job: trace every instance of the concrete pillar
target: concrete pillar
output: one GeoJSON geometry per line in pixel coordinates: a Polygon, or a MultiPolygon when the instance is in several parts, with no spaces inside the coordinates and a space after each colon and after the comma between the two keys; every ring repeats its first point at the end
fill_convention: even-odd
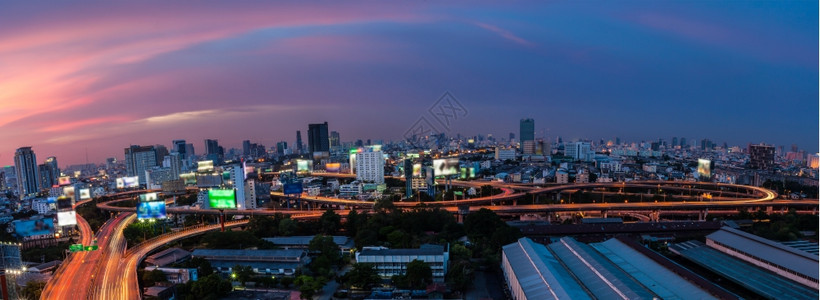
{"type": "Polygon", "coordinates": [[[704,209],[699,211],[699,216],[698,221],[706,221],[706,218],[708,214],[708,209],[704,209]]]}
{"type": "Polygon", "coordinates": [[[603,218],[607,218],[608,216],[608,210],[601,210],[601,214],[603,218]]]}
{"type": "Polygon", "coordinates": [[[552,222],[552,216],[553,214],[548,212],[546,218],[547,222],[550,223],[552,222]]]}

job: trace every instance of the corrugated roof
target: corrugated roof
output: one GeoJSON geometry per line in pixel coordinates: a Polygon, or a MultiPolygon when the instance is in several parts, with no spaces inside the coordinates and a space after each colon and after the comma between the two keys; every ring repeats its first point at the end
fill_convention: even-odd
{"type": "Polygon", "coordinates": [[[557,259],[548,251],[544,245],[538,244],[527,238],[521,238],[515,243],[504,246],[502,250],[514,273],[524,293],[528,299],[591,299],[589,295],[584,292],[584,288],[574,280],[571,274],[561,266],[557,259]]]}
{"type": "Polygon", "coordinates": [[[269,259],[282,257],[287,258],[298,258],[305,255],[305,251],[300,249],[285,249],[263,250],[247,250],[225,249],[195,249],[192,254],[193,256],[200,257],[206,256],[211,257],[229,257],[234,258],[238,257],[245,258],[245,260],[250,260],[254,258],[263,259],[269,259]]]}
{"type": "Polygon", "coordinates": [[[818,279],[818,256],[807,252],[790,247],[781,244],[761,237],[728,227],[724,227],[719,230],[707,236],[706,238],[735,249],[749,254],[759,258],[813,278],[818,279]]]}

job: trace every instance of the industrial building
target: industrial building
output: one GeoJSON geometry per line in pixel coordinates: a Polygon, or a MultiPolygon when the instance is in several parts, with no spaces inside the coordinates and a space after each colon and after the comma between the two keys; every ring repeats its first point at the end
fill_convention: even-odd
{"type": "Polygon", "coordinates": [[[407,270],[407,264],[415,260],[425,261],[431,268],[434,282],[444,282],[444,277],[447,272],[449,259],[449,253],[443,246],[435,245],[423,245],[417,249],[390,249],[383,247],[364,247],[362,251],[356,253],[356,261],[359,263],[369,263],[374,264],[376,270],[382,278],[389,278],[395,275],[404,275],[407,270]]]}
{"type": "Polygon", "coordinates": [[[254,272],[258,274],[277,275],[293,275],[296,271],[310,262],[306,251],[302,249],[272,250],[241,250],[219,249],[195,249],[192,254],[192,257],[200,257],[208,260],[215,270],[226,274],[230,274],[234,266],[238,265],[249,266],[253,268],[254,272]]]}

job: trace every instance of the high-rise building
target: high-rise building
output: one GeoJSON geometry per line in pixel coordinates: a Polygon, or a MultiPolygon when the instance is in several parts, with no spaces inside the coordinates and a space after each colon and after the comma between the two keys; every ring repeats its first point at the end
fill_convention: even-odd
{"type": "Polygon", "coordinates": [[[580,142],[573,142],[565,143],[565,156],[571,157],[575,160],[588,161],[590,157],[591,152],[590,151],[590,143],[584,142],[578,141],[580,142]]]}
{"type": "Polygon", "coordinates": [[[175,152],[179,153],[180,157],[180,158],[184,160],[188,158],[187,153],[186,141],[181,139],[177,140],[173,140],[172,143],[172,147],[171,152],[175,152]]]}
{"type": "Polygon", "coordinates": [[[40,187],[41,185],[39,181],[40,179],[38,167],[35,154],[30,147],[21,147],[16,150],[14,158],[18,192],[21,199],[25,196],[39,192],[40,187]]]}
{"type": "Polygon", "coordinates": [[[281,141],[276,144],[277,154],[279,155],[283,155],[285,154],[285,150],[288,149],[287,144],[287,142],[283,141],[281,141]]]}
{"type": "Polygon", "coordinates": [[[750,158],[749,167],[754,169],[758,169],[765,170],[770,168],[774,165],[775,147],[771,145],[759,144],[755,145],[749,145],[748,150],[750,158]]]}
{"type": "Polygon", "coordinates": [[[251,152],[251,143],[249,140],[245,140],[242,142],[243,148],[243,156],[249,156],[251,152]]]}
{"type": "Polygon", "coordinates": [[[158,163],[162,162],[165,157],[166,156],[170,153],[167,148],[163,145],[155,145],[154,147],[156,156],[156,160],[158,163]]]}
{"type": "Polygon", "coordinates": [[[39,166],[39,172],[41,188],[44,189],[49,189],[57,183],[57,179],[60,175],[60,171],[58,167],[56,157],[51,156],[46,159],[45,163],[39,166]]]}
{"type": "Polygon", "coordinates": [[[519,138],[522,145],[524,141],[530,141],[534,140],[534,120],[530,118],[526,118],[528,119],[521,119],[520,122],[520,136],[519,138]]]}
{"type": "Polygon", "coordinates": [[[206,159],[213,161],[215,165],[221,164],[224,158],[224,148],[218,145],[218,140],[210,139],[206,139],[205,141],[206,155],[206,159]]]}
{"type": "Polygon", "coordinates": [[[230,175],[229,184],[233,186],[228,186],[228,188],[234,188],[236,193],[235,194],[237,205],[237,210],[244,210],[248,208],[248,205],[246,205],[245,188],[245,175],[244,168],[242,164],[236,164],[229,166],[226,170],[230,175]]]}
{"type": "Polygon", "coordinates": [[[409,198],[408,199],[412,197],[412,193],[413,171],[413,163],[412,159],[408,158],[404,160],[404,174],[406,186],[406,189],[405,198],[409,198]]]}
{"type": "Polygon", "coordinates": [[[384,170],[385,160],[382,151],[368,147],[363,149],[363,151],[356,153],[355,164],[357,179],[358,180],[366,182],[370,182],[380,184],[384,183],[384,170]]]}
{"type": "Polygon", "coordinates": [[[296,154],[302,154],[303,150],[303,145],[302,141],[301,132],[298,130],[297,129],[296,136],[296,154]]]}
{"type": "Polygon", "coordinates": [[[171,173],[172,180],[179,179],[179,176],[182,172],[182,168],[183,164],[182,159],[182,155],[176,152],[172,152],[164,158],[164,162],[163,164],[164,166],[169,168],[171,173]],[[165,161],[167,161],[167,167],[165,165],[165,161]]]}
{"type": "Polygon", "coordinates": [[[317,124],[309,124],[308,137],[308,149],[309,155],[314,156],[318,155],[323,156],[317,153],[329,153],[329,143],[328,122],[317,124]]]}
{"type": "Polygon", "coordinates": [[[689,146],[685,137],[681,137],[680,141],[680,145],[682,149],[688,149],[689,147],[689,146]]]}
{"type": "Polygon", "coordinates": [[[338,147],[341,145],[340,142],[340,136],[338,132],[336,131],[331,131],[330,134],[330,147],[338,147]]]}
{"type": "Polygon", "coordinates": [[[673,148],[677,146],[678,146],[678,138],[673,136],[672,141],[671,147],[673,148]]]}
{"type": "Polygon", "coordinates": [[[185,159],[192,160],[193,160],[196,155],[194,147],[195,146],[191,143],[186,143],[185,146],[185,159]]]}
{"type": "Polygon", "coordinates": [[[523,154],[535,154],[536,144],[534,140],[527,140],[525,141],[521,141],[521,146],[523,154]]]}
{"type": "Polygon", "coordinates": [[[128,176],[138,176],[140,185],[146,183],[145,171],[153,167],[158,166],[156,151],[154,146],[147,146],[131,145],[130,147],[124,149],[125,157],[126,171],[128,176]]]}

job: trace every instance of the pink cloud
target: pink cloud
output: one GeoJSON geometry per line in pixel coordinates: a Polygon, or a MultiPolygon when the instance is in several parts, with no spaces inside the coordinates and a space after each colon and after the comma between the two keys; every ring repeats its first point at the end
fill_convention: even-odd
{"type": "Polygon", "coordinates": [[[480,22],[475,22],[474,24],[479,27],[492,32],[504,38],[524,46],[533,46],[533,43],[525,39],[520,37],[509,31],[498,27],[494,25],[480,22]]]}

